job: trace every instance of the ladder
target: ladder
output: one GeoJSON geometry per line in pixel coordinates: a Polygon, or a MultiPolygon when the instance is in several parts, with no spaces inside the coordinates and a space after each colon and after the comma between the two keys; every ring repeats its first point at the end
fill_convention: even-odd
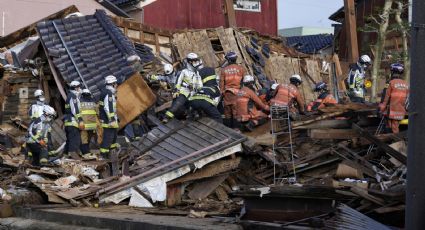
{"type": "Polygon", "coordinates": [[[271,132],[273,140],[272,150],[273,152],[274,174],[274,184],[283,184],[285,181],[291,184],[296,183],[296,174],[295,167],[293,146],[292,137],[292,132],[290,116],[289,107],[285,106],[271,106],[270,110],[271,124],[271,132]],[[281,165],[287,166],[292,165],[292,177],[283,177],[279,176],[283,173],[281,170],[278,170],[281,165]],[[289,144],[284,146],[280,145],[277,140],[279,135],[288,135],[289,139],[289,144]],[[283,150],[289,154],[285,157],[290,157],[290,161],[279,161],[278,156],[283,154],[278,151],[283,150]]]}
{"type": "MultiPolygon", "coordinates": [[[[382,129],[383,130],[385,126],[385,116],[382,116],[381,120],[380,121],[379,125],[376,131],[375,132],[375,136],[381,133],[382,129]]],[[[372,142],[369,147],[367,151],[366,155],[369,155],[373,150],[375,146],[372,142]]]]}

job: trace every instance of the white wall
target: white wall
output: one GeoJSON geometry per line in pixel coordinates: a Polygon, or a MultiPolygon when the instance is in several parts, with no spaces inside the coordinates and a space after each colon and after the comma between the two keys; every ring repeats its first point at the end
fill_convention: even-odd
{"type": "Polygon", "coordinates": [[[110,15],[115,15],[94,0],[0,0],[0,36],[6,36],[6,35],[33,23],[41,19],[73,5],[77,7],[79,11],[86,15],[93,14],[96,9],[103,9],[110,15]],[[4,15],[4,23],[3,20],[3,13],[4,15]],[[4,30],[4,35],[2,33],[4,30]]]}

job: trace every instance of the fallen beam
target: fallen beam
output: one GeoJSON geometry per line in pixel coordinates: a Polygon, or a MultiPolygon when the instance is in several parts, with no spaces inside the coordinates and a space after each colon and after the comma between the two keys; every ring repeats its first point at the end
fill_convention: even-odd
{"type": "Polygon", "coordinates": [[[374,136],[360,127],[356,124],[353,123],[353,128],[359,132],[362,136],[363,137],[367,139],[376,145],[376,146],[384,151],[399,161],[403,164],[406,165],[407,161],[407,157],[401,153],[392,148],[385,143],[384,143],[374,136]]]}
{"type": "Polygon", "coordinates": [[[311,129],[313,130],[309,130],[309,136],[314,139],[349,139],[361,137],[361,133],[360,135],[356,130],[350,129],[311,129]]]}

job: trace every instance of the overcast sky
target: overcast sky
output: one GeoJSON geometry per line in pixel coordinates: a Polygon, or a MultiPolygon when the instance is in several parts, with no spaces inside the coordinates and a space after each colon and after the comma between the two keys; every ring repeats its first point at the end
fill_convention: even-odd
{"type": "Polygon", "coordinates": [[[343,0],[278,0],[278,29],[296,27],[300,26],[319,27],[331,27],[332,22],[328,18],[329,16],[343,6],[343,0]]]}

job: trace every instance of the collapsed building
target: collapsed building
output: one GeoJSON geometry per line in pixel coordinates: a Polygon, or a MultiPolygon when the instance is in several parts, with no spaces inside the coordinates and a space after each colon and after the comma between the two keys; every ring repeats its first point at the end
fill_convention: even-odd
{"type": "MultiPolygon", "coordinates": [[[[360,227],[366,223],[386,230],[386,225],[397,226],[403,223],[406,169],[406,134],[382,134],[375,131],[383,125],[374,106],[348,103],[327,107],[293,122],[280,118],[257,128],[251,133],[240,133],[208,119],[178,121],[162,124],[157,116],[170,106],[170,97],[146,83],[143,76],[161,71],[162,63],[170,63],[177,66],[189,52],[196,52],[201,56],[205,65],[220,70],[226,52],[235,51],[239,57],[238,61],[255,77],[258,88],[269,87],[272,80],[285,84],[292,74],[299,74],[305,79],[301,91],[306,104],[317,97],[312,87],[319,81],[327,82],[332,93],[338,97],[344,86],[342,73],[336,55],[324,59],[301,53],[284,45],[282,39],[262,35],[253,30],[242,28],[216,28],[173,32],[147,26],[122,18],[111,18],[101,11],[91,15],[65,18],[67,14],[78,11],[74,6],[37,22],[21,31],[0,39],[2,64],[1,95],[2,113],[1,180],[3,202],[29,203],[24,200],[16,201],[24,193],[15,191],[24,184],[29,191],[43,194],[42,203],[60,204],[59,209],[70,206],[90,208],[112,204],[118,204],[140,208],[144,213],[163,215],[170,214],[197,217],[222,216],[215,221],[235,221],[245,227],[317,227],[338,229],[349,226],[360,227]],[[35,89],[42,88],[46,93],[46,99],[61,115],[66,94],[66,84],[77,79],[97,97],[104,84],[102,79],[112,73],[119,79],[118,98],[118,110],[121,128],[144,112],[150,129],[139,141],[129,144],[123,143],[121,150],[114,155],[110,162],[61,159],[53,167],[34,168],[25,164],[25,157],[18,151],[29,121],[26,108],[35,101],[32,96],[35,89]],[[141,61],[135,64],[127,58],[137,54],[141,61]]],[[[65,139],[59,116],[53,126],[55,148],[60,148],[65,139]]],[[[23,216],[29,216],[18,207],[15,212],[23,216]]]]}

